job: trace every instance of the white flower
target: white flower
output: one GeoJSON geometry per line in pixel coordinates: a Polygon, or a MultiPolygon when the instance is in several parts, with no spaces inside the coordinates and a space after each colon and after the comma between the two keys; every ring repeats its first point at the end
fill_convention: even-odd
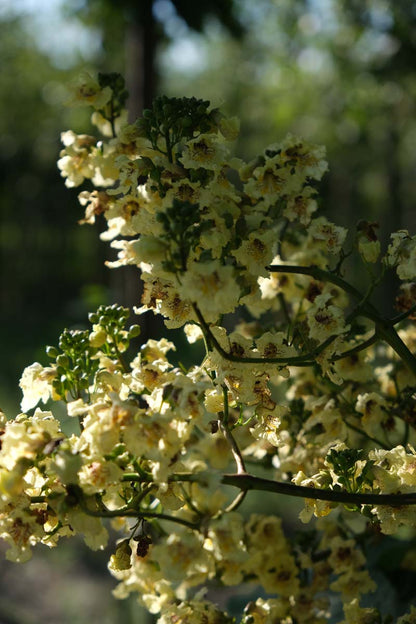
{"type": "Polygon", "coordinates": [[[309,229],[309,233],[315,241],[320,242],[324,245],[325,250],[330,253],[335,254],[339,253],[347,235],[347,229],[343,227],[335,225],[327,220],[326,217],[320,217],[313,220],[309,229]]]}
{"type": "Polygon", "coordinates": [[[101,87],[97,80],[92,77],[89,73],[84,71],[77,78],[72,85],[73,89],[73,93],[72,97],[68,102],[69,105],[76,106],[92,106],[97,109],[103,108],[110,100],[112,96],[112,90],[109,86],[101,87]]]}
{"type": "Polygon", "coordinates": [[[36,406],[41,399],[45,404],[49,399],[53,391],[52,382],[56,375],[56,369],[49,367],[45,368],[40,363],[36,362],[25,368],[21,378],[19,384],[23,392],[23,398],[21,402],[21,408],[24,412],[36,406]]]}
{"type": "Polygon", "coordinates": [[[194,169],[202,168],[216,171],[224,162],[227,155],[227,150],[223,142],[214,134],[202,134],[197,137],[189,141],[185,146],[182,155],[179,159],[186,169],[194,169]]]}
{"type": "Polygon", "coordinates": [[[233,312],[237,306],[240,294],[240,288],[236,281],[233,267],[229,265],[223,266],[217,261],[205,263],[196,263],[190,264],[186,273],[181,278],[181,283],[178,287],[178,291],[181,298],[197,303],[203,315],[207,321],[212,322],[216,321],[221,314],[233,312]]]}
{"type": "Polygon", "coordinates": [[[190,344],[192,344],[199,340],[203,338],[203,334],[201,328],[197,325],[192,323],[188,323],[184,328],[184,331],[186,335],[187,339],[190,344]]]}
{"type": "Polygon", "coordinates": [[[346,326],[342,308],[328,303],[331,296],[329,293],[316,296],[313,306],[308,310],[307,315],[309,330],[309,334],[311,338],[321,342],[330,337],[341,334],[349,330],[350,326],[346,326]]]}
{"type": "Polygon", "coordinates": [[[416,273],[416,236],[410,237],[407,230],[400,230],[391,235],[392,243],[389,245],[384,262],[389,266],[397,266],[397,274],[401,280],[414,280],[416,273]]]}

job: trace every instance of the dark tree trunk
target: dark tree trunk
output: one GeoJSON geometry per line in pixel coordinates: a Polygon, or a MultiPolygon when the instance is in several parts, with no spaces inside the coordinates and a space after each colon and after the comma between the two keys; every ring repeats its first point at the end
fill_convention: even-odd
{"type": "Polygon", "coordinates": [[[143,110],[150,107],[156,92],[157,78],[155,64],[155,56],[157,41],[155,23],[152,11],[153,1],[149,0],[142,4],[139,11],[126,27],[126,76],[127,88],[130,94],[128,105],[129,119],[131,123],[141,114],[143,110]]]}

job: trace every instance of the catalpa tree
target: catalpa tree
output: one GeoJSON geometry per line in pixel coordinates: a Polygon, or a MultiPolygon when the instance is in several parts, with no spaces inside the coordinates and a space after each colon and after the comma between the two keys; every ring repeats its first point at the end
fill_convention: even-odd
{"type": "MultiPolygon", "coordinates": [[[[342,623],[416,622],[416,608],[404,604],[401,613],[379,612],[371,597],[378,586],[367,563],[370,554],[393,535],[413,537],[416,526],[416,330],[413,322],[416,308],[416,237],[403,230],[394,233],[382,251],[375,223],[361,221],[353,233],[318,214],[318,184],[327,169],[324,149],[291,135],[271,145],[247,164],[231,154],[230,146],[238,135],[238,122],[198,99],[159,97],[136,123],[128,124],[123,110],[126,94],[120,75],[80,76],[72,103],[90,106],[98,137],[63,132],[59,166],[68,188],[91,182],[79,196],[87,224],[103,218],[108,228],[101,235],[119,254],[109,266],[138,266],[144,288],[136,314],[162,314],[167,328],[182,328],[189,342],[204,341],[204,357],[189,368],[173,365],[168,358],[176,346],[166,338],[139,343],[140,326],[128,326],[129,310],[117,305],[105,306],[90,314],[90,329],[63,331],[56,346],[47,347],[50,366],[35,363],[25,369],[21,379],[23,413],[11,420],[2,417],[0,464],[0,536],[9,543],[8,559],[25,562],[38,542],[54,548],[62,538],[80,534],[91,549],[101,549],[114,542],[108,568],[119,582],[114,593],[120,599],[133,593],[161,624],[319,624],[334,621],[336,609],[343,604],[342,623]],[[244,499],[250,490],[262,491],[258,498],[279,493],[305,499],[301,519],[306,531],[286,535],[279,517],[262,513],[244,514],[244,499]],[[242,586],[251,599],[239,615],[230,615],[207,598],[206,591],[216,586],[242,586]],[[372,300],[373,291],[394,270],[400,284],[390,317],[383,317],[372,300]],[[65,402],[68,417],[79,420],[79,433],[66,436],[53,412],[55,402],[65,402]],[[346,259],[353,254],[369,278],[363,292],[349,279],[346,259]]],[[[416,553],[410,543],[399,564],[414,570],[416,553]]]]}

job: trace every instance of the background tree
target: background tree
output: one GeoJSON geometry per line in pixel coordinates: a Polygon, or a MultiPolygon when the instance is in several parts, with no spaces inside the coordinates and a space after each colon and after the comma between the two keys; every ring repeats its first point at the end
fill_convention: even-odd
{"type": "Polygon", "coordinates": [[[385,228],[411,225],[415,190],[411,174],[415,161],[409,144],[415,131],[415,78],[413,69],[415,12],[415,2],[392,3],[374,0],[366,3],[310,2],[273,2],[239,2],[239,16],[247,31],[243,46],[212,26],[194,44],[202,51],[203,63],[185,71],[175,67],[171,54],[163,60],[163,88],[172,93],[183,90],[205,97],[222,99],[230,110],[238,112],[242,119],[241,151],[247,153],[259,148],[265,136],[279,136],[290,130],[308,138],[322,141],[327,145],[331,169],[327,184],[326,211],[340,214],[342,220],[353,222],[362,217],[382,219],[385,228]]]}

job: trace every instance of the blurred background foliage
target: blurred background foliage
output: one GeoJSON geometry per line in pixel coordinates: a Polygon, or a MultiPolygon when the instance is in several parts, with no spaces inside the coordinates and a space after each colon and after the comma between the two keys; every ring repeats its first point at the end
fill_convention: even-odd
{"type": "MultiPolygon", "coordinates": [[[[177,0],[0,0],[0,51],[3,69],[0,73],[0,341],[0,404],[10,417],[16,413],[20,397],[17,385],[22,369],[35,360],[47,363],[43,346],[55,343],[62,328],[84,326],[88,311],[103,303],[134,304],[139,298],[137,274],[126,269],[110,272],[103,264],[112,252],[98,237],[103,225],[78,227],[82,211],[76,200],[79,189],[67,190],[55,164],[60,150],[60,132],[70,128],[78,132],[91,132],[87,114],[65,107],[68,82],[82,70],[123,72],[130,92],[129,113],[133,120],[157,93],[203,97],[241,119],[241,134],[237,147],[238,155],[248,160],[290,131],[327,146],[330,171],[322,184],[322,210],[332,220],[351,228],[361,218],[379,222],[383,240],[389,232],[404,227],[415,232],[416,103],[416,1],[407,0],[177,0]]],[[[146,622],[144,614],[129,605],[101,622],[146,622]]],[[[0,614],[1,622],[41,621],[22,605],[18,614],[0,614]]],[[[144,333],[161,332],[160,326],[148,320],[144,333]]],[[[388,310],[392,304],[385,290],[378,302],[388,310]]],[[[14,578],[8,567],[1,583],[14,578]]],[[[55,614],[45,621],[67,622],[55,614]]],[[[72,578],[77,562],[67,566],[72,578]]],[[[81,559],[89,559],[80,545],[81,559]]]]}

